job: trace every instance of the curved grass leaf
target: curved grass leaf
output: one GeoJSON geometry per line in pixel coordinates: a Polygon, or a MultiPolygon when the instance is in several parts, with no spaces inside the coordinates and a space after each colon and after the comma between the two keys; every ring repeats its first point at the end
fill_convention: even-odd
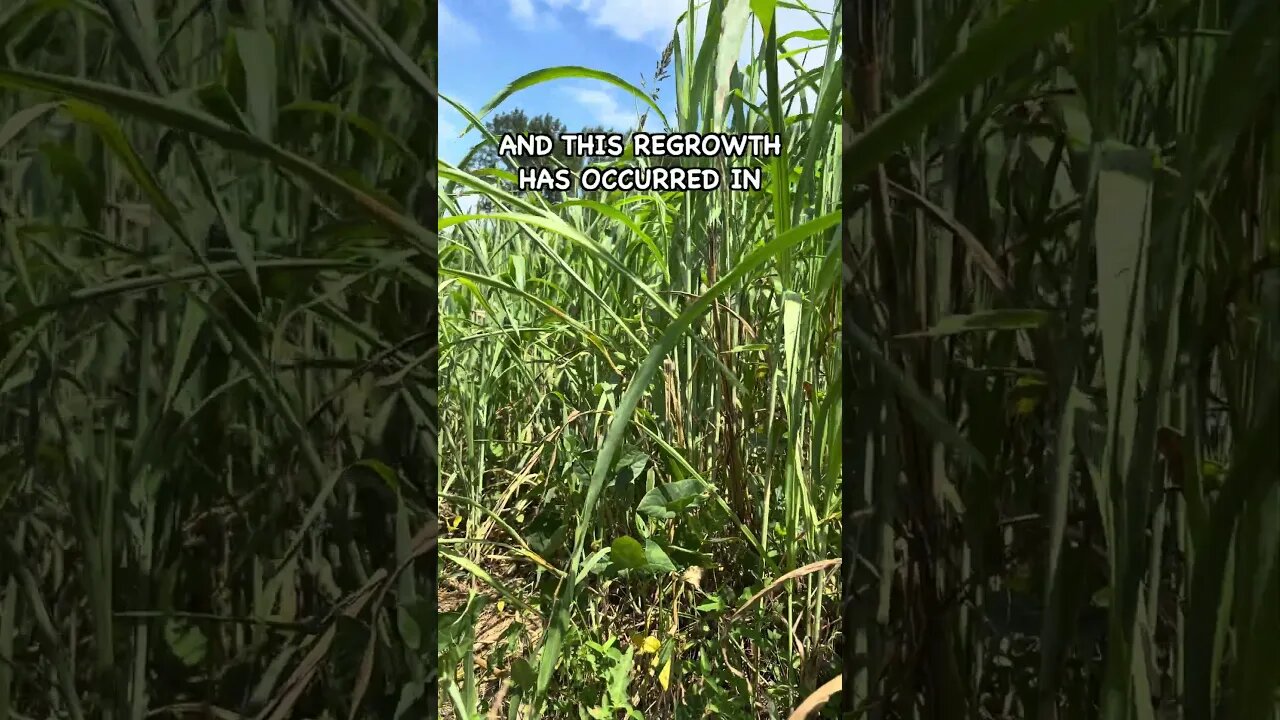
{"type": "Polygon", "coordinates": [[[212,116],[158,97],[102,83],[35,71],[0,68],[0,85],[16,89],[26,89],[80,99],[213,140],[227,149],[262,158],[330,193],[349,200],[386,226],[414,241],[416,247],[431,259],[435,260],[437,236],[409,218],[387,207],[380,201],[305,158],[234,128],[212,116]]]}
{"type": "MultiPolygon", "coordinates": [[[[476,113],[477,119],[484,117],[515,93],[546,82],[567,79],[585,79],[602,81],[626,92],[646,105],[661,119],[664,127],[669,126],[666,116],[654,100],[646,93],[611,73],[581,66],[560,66],[533,71],[516,79],[492,98],[476,113]]],[[[474,124],[473,120],[458,137],[464,136],[474,124]]]]}
{"type": "Polygon", "coordinates": [[[879,164],[954,106],[964,95],[1068,24],[1085,19],[1109,5],[1108,0],[1036,0],[1016,3],[1007,11],[973,31],[964,48],[944,63],[940,68],[889,111],[879,117],[863,133],[846,138],[843,159],[845,176],[859,182],[879,164]]]}

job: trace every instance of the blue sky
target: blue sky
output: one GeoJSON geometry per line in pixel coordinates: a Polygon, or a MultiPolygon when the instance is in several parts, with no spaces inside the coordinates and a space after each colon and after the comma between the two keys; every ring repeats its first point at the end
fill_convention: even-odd
{"type": "MultiPolygon", "coordinates": [[[[511,81],[536,69],[564,65],[580,65],[610,72],[639,87],[643,79],[651,89],[653,70],[674,29],[678,17],[687,7],[687,0],[439,0],[440,92],[475,112],[511,81]]],[[[554,114],[571,130],[600,124],[623,132],[633,127],[641,112],[638,100],[604,83],[582,80],[567,80],[548,83],[515,94],[498,109],[522,108],[528,115],[554,114]]],[[[461,140],[457,136],[466,125],[465,119],[445,103],[440,104],[439,138],[441,158],[456,165],[480,136],[474,130],[461,140]]],[[[779,33],[813,26],[811,19],[798,11],[778,10],[779,33]]],[[[660,104],[669,116],[675,111],[671,78],[660,85],[660,104]]],[[[831,9],[829,0],[811,0],[812,5],[823,11],[831,9]]]]}
{"type": "MultiPolygon", "coordinates": [[[[580,65],[610,72],[639,87],[643,79],[651,88],[654,68],[670,36],[683,2],[583,2],[579,0],[442,0],[440,4],[440,91],[475,112],[511,81],[535,69],[564,65],[580,65]]],[[[634,126],[641,111],[638,101],[602,82],[566,80],[540,85],[513,95],[499,110],[520,108],[530,115],[550,113],[560,118],[571,131],[598,124],[624,132],[634,126]]],[[[442,102],[440,109],[440,150],[443,160],[456,164],[480,137],[474,131],[461,140],[457,136],[466,125],[464,117],[442,102]]],[[[670,78],[659,86],[664,112],[675,109],[670,78]]]]}

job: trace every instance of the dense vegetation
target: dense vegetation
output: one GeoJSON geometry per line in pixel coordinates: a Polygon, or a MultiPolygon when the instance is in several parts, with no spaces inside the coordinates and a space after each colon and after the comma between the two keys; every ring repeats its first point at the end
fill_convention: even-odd
{"type": "MultiPolygon", "coordinates": [[[[512,166],[467,171],[441,163],[441,388],[442,428],[440,625],[441,687],[444,717],[767,717],[783,715],[841,673],[834,648],[840,503],[838,286],[840,13],[838,4],[810,12],[814,30],[779,36],[769,3],[718,0],[685,14],[656,74],[674,73],[676,112],[668,118],[653,97],[619,77],[602,78],[648,109],[637,124],[651,131],[782,132],[786,153],[778,159],[746,159],[766,169],[764,193],[580,193],[559,203],[502,189],[514,179],[512,166]],[[808,51],[822,62],[801,64],[798,53],[808,51]],[[767,31],[751,23],[754,7],[767,31]],[[471,212],[485,198],[493,210],[471,212]]],[[[588,76],[580,68],[552,68],[521,77],[474,115],[460,107],[482,131],[488,110],[533,83],[588,76]]]]}
{"type": "Polygon", "coordinates": [[[435,231],[426,229],[435,198],[435,2],[104,0],[100,3],[30,1],[0,3],[0,718],[421,718],[434,705],[433,588],[434,514],[435,231]]]}
{"type": "Polygon", "coordinates": [[[845,698],[849,718],[1274,719],[1280,711],[1280,376],[1280,133],[1276,70],[1280,65],[1280,4],[1268,0],[1058,1],[996,2],[921,0],[860,3],[849,50],[847,143],[845,343],[846,538],[845,698]]]}

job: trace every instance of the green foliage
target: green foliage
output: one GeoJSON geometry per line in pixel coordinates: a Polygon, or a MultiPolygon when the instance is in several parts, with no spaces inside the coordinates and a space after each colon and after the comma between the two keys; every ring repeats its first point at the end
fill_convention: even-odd
{"type": "MultiPolygon", "coordinates": [[[[635,124],[653,132],[782,132],[786,157],[743,159],[764,170],[767,186],[762,193],[583,193],[562,203],[509,191],[501,176],[440,165],[441,301],[442,513],[452,551],[441,568],[441,608],[455,612],[472,590],[496,598],[514,594],[533,611],[517,611],[513,603],[480,619],[482,635],[514,620],[528,626],[518,677],[508,681],[487,648],[441,644],[441,653],[466,660],[441,686],[459,712],[494,712],[512,717],[753,717],[786,711],[840,671],[835,651],[836,592],[833,572],[803,573],[729,620],[726,615],[776,578],[838,552],[840,490],[838,292],[840,3],[822,3],[811,12],[813,32],[782,41],[750,22],[755,8],[771,28],[773,4],[722,0],[689,8],[653,76],[675,71],[675,113],[623,77],[579,66],[530,70],[499,92],[473,120],[482,128],[488,111],[540,82],[595,82],[635,97],[643,109],[635,124]],[[478,710],[465,693],[472,673],[481,692],[478,710]]],[[[671,158],[626,158],[628,164],[669,163],[671,158]]]]}
{"type": "Polygon", "coordinates": [[[649,565],[645,549],[638,541],[629,536],[623,536],[614,540],[610,548],[610,558],[614,565],[621,569],[627,570],[636,569],[645,569],[649,565]]]}
{"type": "Polygon", "coordinates": [[[426,557],[435,550],[434,478],[436,232],[425,229],[433,196],[435,3],[356,4],[345,0],[216,3],[18,1],[0,7],[0,457],[0,717],[141,718],[195,712],[225,717],[423,717],[435,711],[435,586],[426,557]]]}
{"type": "Polygon", "coordinates": [[[852,107],[845,160],[853,181],[846,210],[845,441],[860,471],[847,479],[851,513],[845,526],[846,664],[859,659],[844,688],[848,716],[875,718],[970,717],[1102,718],[1106,720],[1273,718],[1280,714],[1277,594],[1279,434],[1280,301],[1275,240],[1280,234],[1280,128],[1275,67],[1280,60],[1280,7],[1272,2],[931,2],[865,3],[855,22],[861,42],[846,88],[852,107]]]}

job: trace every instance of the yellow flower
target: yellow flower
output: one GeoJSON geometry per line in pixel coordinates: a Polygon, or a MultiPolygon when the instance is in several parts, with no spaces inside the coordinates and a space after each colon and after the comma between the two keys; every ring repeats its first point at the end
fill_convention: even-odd
{"type": "Polygon", "coordinates": [[[637,633],[631,636],[631,641],[641,655],[657,653],[661,647],[661,641],[654,636],[637,633]]]}

